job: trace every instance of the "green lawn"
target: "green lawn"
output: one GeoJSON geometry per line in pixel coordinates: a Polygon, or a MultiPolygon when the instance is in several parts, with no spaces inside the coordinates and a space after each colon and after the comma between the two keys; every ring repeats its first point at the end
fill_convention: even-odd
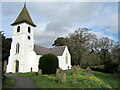
{"type": "Polygon", "coordinates": [[[16,75],[23,76],[28,76],[26,77],[33,76],[34,76],[38,73],[36,72],[30,72],[26,73],[19,73],[16,75]]]}
{"type": "MultiPolygon", "coordinates": [[[[71,88],[73,87],[67,84],[56,83],[56,81],[55,80],[51,80],[47,78],[46,78],[43,76],[36,76],[32,77],[33,82],[35,83],[38,88],[71,88]]],[[[48,76],[47,75],[47,77],[48,77],[48,76]]]]}
{"type": "Polygon", "coordinates": [[[16,80],[13,78],[9,76],[5,76],[4,80],[3,81],[3,88],[10,88],[14,87],[15,83],[16,85],[16,80]]]}
{"type": "MultiPolygon", "coordinates": [[[[113,74],[109,74],[95,71],[93,71],[93,74],[97,77],[99,78],[107,84],[111,86],[113,88],[118,88],[119,84],[118,86],[118,80],[120,83],[120,77],[117,76],[119,75],[113,74]]],[[[120,87],[119,86],[119,88],[120,88],[120,87]]]]}
{"type": "Polygon", "coordinates": [[[84,71],[79,72],[81,73],[74,74],[70,74],[70,73],[66,71],[67,78],[67,82],[64,84],[65,83],[61,83],[57,82],[57,79],[55,75],[44,75],[31,77],[31,78],[38,88],[112,88],[107,84],[105,83],[101,80],[93,75],[92,77],[85,76],[84,71]],[[77,84],[73,84],[72,81],[74,76],[78,77],[77,78],[77,84]]]}
{"type": "Polygon", "coordinates": [[[84,70],[81,70],[79,73],[75,74],[70,74],[70,72],[69,71],[65,71],[66,75],[67,75],[67,79],[66,83],[59,83],[57,80],[56,76],[54,75],[38,75],[40,76],[36,75],[36,73],[34,72],[30,73],[20,74],[22,76],[27,76],[31,78],[38,88],[118,88],[118,80],[119,80],[117,75],[112,74],[108,74],[95,71],[92,71],[94,75],[91,77],[86,76],[84,70]],[[72,81],[72,80],[75,75],[77,78],[77,84],[73,84],[72,81]]]}

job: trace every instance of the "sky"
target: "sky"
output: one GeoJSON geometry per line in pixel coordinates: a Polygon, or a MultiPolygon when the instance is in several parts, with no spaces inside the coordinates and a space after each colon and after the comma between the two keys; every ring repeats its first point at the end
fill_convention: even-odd
{"type": "MultiPolygon", "coordinates": [[[[27,2],[27,8],[31,17],[33,21],[37,26],[35,29],[35,31],[34,40],[35,44],[40,45],[46,47],[51,47],[55,40],[59,37],[64,37],[68,36],[69,33],[73,33],[76,29],[80,27],[83,28],[87,28],[91,29],[90,33],[91,32],[96,34],[98,38],[105,37],[107,37],[116,41],[118,41],[118,3],[116,2],[27,2]]],[[[11,25],[16,19],[22,9],[24,5],[24,2],[2,2],[2,6],[0,3],[0,8],[2,8],[2,28],[0,28],[0,30],[3,30],[6,36],[6,37],[10,37],[12,38],[13,27],[11,25]]],[[[0,19],[1,21],[1,16],[0,19]]]]}

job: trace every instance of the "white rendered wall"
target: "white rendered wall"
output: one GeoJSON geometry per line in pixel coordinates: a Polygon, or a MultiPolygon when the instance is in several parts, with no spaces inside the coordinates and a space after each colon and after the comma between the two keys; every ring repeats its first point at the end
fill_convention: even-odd
{"type": "Polygon", "coordinates": [[[59,67],[63,70],[67,70],[69,65],[69,69],[71,69],[71,56],[68,50],[67,45],[64,51],[62,56],[58,56],[59,62],[59,67]],[[66,52],[68,56],[68,63],[66,65],[66,52]]]}
{"type": "MultiPolygon", "coordinates": [[[[26,72],[30,72],[32,66],[33,70],[34,71],[38,71],[39,58],[43,55],[35,55],[37,54],[33,51],[34,47],[34,38],[33,40],[34,34],[34,27],[33,27],[30,25],[26,23],[22,23],[20,24],[19,24],[13,27],[14,28],[13,31],[13,39],[11,45],[9,60],[7,67],[7,71],[6,71],[7,73],[11,72],[15,73],[16,61],[17,59],[19,62],[19,72],[23,73],[26,72]],[[19,54],[16,54],[16,44],[19,43],[20,45],[20,49],[19,54]],[[17,27],[20,26],[20,32],[17,33],[17,27]],[[32,28],[31,29],[31,33],[28,33],[28,27],[32,28]],[[31,38],[32,39],[28,40],[27,36],[30,36],[31,38]]],[[[63,70],[67,70],[69,65],[69,69],[71,69],[71,57],[67,47],[66,47],[64,51],[62,56],[58,56],[59,62],[59,67],[63,70]],[[66,64],[66,52],[68,55],[68,64],[66,64]]]]}
{"type": "Polygon", "coordinates": [[[35,72],[39,71],[38,70],[38,60],[37,56],[35,52],[31,50],[29,53],[29,60],[28,58],[29,62],[28,64],[29,66],[28,67],[30,72],[31,68],[32,66],[32,71],[35,72]]]}
{"type": "Polygon", "coordinates": [[[9,60],[7,67],[7,71],[5,72],[11,72],[15,73],[15,63],[17,59],[19,62],[19,72],[29,72],[29,70],[30,72],[28,63],[29,61],[28,59],[29,51],[33,50],[34,46],[33,38],[34,36],[33,37],[34,33],[34,27],[26,23],[23,23],[13,26],[13,37],[12,37],[13,39],[11,45],[9,60]],[[16,54],[16,44],[19,43],[20,45],[20,50],[18,54],[16,54]],[[31,29],[31,33],[28,33],[28,27],[32,28],[31,29]],[[17,32],[17,27],[20,26],[20,32],[17,32]],[[30,36],[31,38],[32,39],[28,40],[27,36],[30,36]]]}
{"type": "MultiPolygon", "coordinates": [[[[64,51],[62,56],[56,56],[58,57],[59,67],[60,68],[63,70],[67,70],[69,65],[69,69],[71,69],[71,56],[68,50],[67,45],[64,51]],[[68,63],[66,65],[66,52],[68,55],[68,63]]],[[[37,55],[37,60],[36,60],[38,64],[37,65],[38,67],[39,61],[39,60],[42,55],[37,55]]]]}

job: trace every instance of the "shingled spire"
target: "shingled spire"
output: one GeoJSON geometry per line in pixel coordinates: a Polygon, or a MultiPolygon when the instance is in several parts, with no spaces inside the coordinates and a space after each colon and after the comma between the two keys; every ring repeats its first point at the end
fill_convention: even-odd
{"type": "Polygon", "coordinates": [[[15,21],[15,22],[11,24],[11,25],[15,26],[14,25],[25,22],[35,27],[37,26],[33,23],[33,22],[28,11],[26,7],[26,3],[25,3],[23,8],[19,15],[15,21]]]}

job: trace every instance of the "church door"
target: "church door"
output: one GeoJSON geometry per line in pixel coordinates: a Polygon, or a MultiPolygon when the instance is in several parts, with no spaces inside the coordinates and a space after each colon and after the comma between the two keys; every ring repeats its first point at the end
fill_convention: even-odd
{"type": "Polygon", "coordinates": [[[16,63],[15,72],[18,73],[19,71],[19,61],[17,59],[16,63]]]}

